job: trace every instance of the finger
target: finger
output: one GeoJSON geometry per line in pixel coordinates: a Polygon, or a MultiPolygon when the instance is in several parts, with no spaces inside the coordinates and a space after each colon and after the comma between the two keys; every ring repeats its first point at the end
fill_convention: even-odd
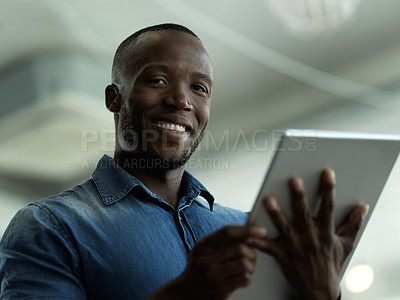
{"type": "Polygon", "coordinates": [[[290,190],[295,223],[298,227],[300,231],[305,236],[309,239],[313,239],[314,235],[313,224],[312,216],[306,196],[303,182],[301,178],[295,177],[290,180],[290,190]]]}
{"type": "Polygon", "coordinates": [[[363,204],[354,209],[350,215],[347,222],[338,234],[338,236],[348,241],[349,242],[351,247],[347,250],[351,251],[354,242],[358,232],[361,226],[362,221],[367,213],[369,209],[369,205],[365,204],[363,204]]]}
{"type": "Polygon", "coordinates": [[[251,260],[243,258],[238,259],[232,260],[227,263],[220,266],[220,270],[221,274],[224,274],[224,277],[227,278],[239,275],[244,273],[253,274],[255,270],[256,260],[251,260]]]}
{"type": "Polygon", "coordinates": [[[246,241],[248,242],[248,246],[255,248],[265,253],[275,257],[279,251],[280,247],[278,242],[273,240],[265,239],[266,238],[262,239],[253,239],[246,241]]]}
{"type": "Polygon", "coordinates": [[[229,280],[233,286],[234,285],[236,288],[243,288],[249,286],[251,282],[251,275],[248,273],[243,273],[245,274],[240,274],[229,279],[229,280]]]}
{"type": "MultiPolygon", "coordinates": [[[[251,281],[251,274],[246,272],[244,272],[224,279],[220,284],[223,294],[229,294],[239,288],[245,287],[249,285],[251,281]]],[[[227,298],[219,298],[222,299],[229,299],[227,298]]]]}
{"type": "Polygon", "coordinates": [[[281,209],[277,201],[274,197],[270,196],[269,196],[265,198],[265,202],[264,202],[266,210],[267,210],[276,228],[279,232],[281,236],[287,238],[287,237],[291,237],[293,234],[293,228],[281,209]]]}
{"type": "Polygon", "coordinates": [[[336,184],[335,175],[334,171],[331,169],[327,169],[322,173],[320,185],[321,203],[318,212],[316,220],[322,234],[327,234],[332,236],[334,234],[335,230],[333,219],[334,199],[334,189],[336,184]]]}
{"type": "Polygon", "coordinates": [[[265,228],[261,226],[249,225],[244,226],[227,226],[204,238],[198,242],[195,248],[199,250],[204,248],[219,247],[231,244],[240,242],[244,242],[248,238],[257,238],[265,236],[267,232],[265,228]]]}
{"type": "Polygon", "coordinates": [[[288,250],[286,246],[282,247],[281,243],[279,241],[264,239],[255,239],[251,241],[251,246],[271,256],[282,266],[288,266],[288,270],[290,267],[290,261],[287,259],[291,256],[288,256],[288,250]]]}
{"type": "Polygon", "coordinates": [[[216,253],[213,260],[217,263],[228,263],[232,261],[233,260],[242,259],[246,259],[250,261],[255,261],[256,259],[256,254],[252,248],[247,245],[243,243],[239,243],[237,244],[233,244],[223,248],[223,250],[219,250],[217,254],[216,253]]]}
{"type": "Polygon", "coordinates": [[[255,251],[246,245],[242,244],[240,248],[236,245],[232,245],[227,249],[221,249],[217,252],[209,254],[206,263],[208,269],[207,273],[209,274],[208,278],[218,283],[218,289],[222,288],[226,292],[230,292],[239,287],[245,285],[247,285],[251,275],[255,271],[256,259],[255,251]],[[225,254],[229,252],[231,254],[225,254]]]}

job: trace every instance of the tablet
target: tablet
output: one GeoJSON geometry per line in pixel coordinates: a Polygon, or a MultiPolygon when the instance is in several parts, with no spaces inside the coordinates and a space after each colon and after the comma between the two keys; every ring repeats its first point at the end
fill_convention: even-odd
{"type": "MultiPolygon", "coordinates": [[[[364,203],[369,204],[370,209],[359,231],[355,244],[356,246],[365,228],[400,152],[400,135],[395,135],[307,130],[287,130],[280,139],[275,148],[275,153],[264,181],[248,219],[249,223],[265,226],[268,230],[267,238],[278,238],[278,232],[265,209],[263,203],[264,196],[273,195],[289,220],[293,220],[288,180],[295,175],[303,179],[306,192],[310,207],[314,214],[318,210],[319,200],[318,194],[321,172],[328,167],[333,169],[336,174],[336,191],[334,215],[335,224],[337,229],[344,224],[350,212],[358,205],[364,203]]],[[[256,269],[249,287],[236,291],[231,298],[236,300],[243,299],[271,299],[278,300],[295,299],[296,293],[290,286],[282,274],[278,265],[272,257],[259,252],[256,269]]],[[[341,276],[343,276],[351,257],[348,257],[344,265],[341,276]]]]}

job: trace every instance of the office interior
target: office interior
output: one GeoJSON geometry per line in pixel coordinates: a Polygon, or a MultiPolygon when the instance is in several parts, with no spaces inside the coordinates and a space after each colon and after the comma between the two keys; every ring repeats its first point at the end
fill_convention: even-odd
{"type": "MultiPolygon", "coordinates": [[[[400,2],[396,0],[300,0],[294,1],[284,0],[202,0],[97,1],[91,0],[1,0],[0,8],[0,235],[16,211],[28,203],[59,192],[88,178],[102,154],[113,155],[114,139],[113,116],[104,106],[104,87],[109,84],[112,59],[116,48],[122,40],[140,28],[158,23],[177,23],[187,26],[200,36],[214,63],[214,85],[210,123],[202,142],[187,167],[213,194],[219,203],[247,211],[251,209],[270,162],[278,137],[285,129],[349,131],[400,135],[400,51],[399,18],[400,2]]],[[[395,165],[342,282],[343,300],[372,299],[389,300],[400,299],[400,239],[396,236],[400,229],[399,215],[400,207],[400,162],[395,165]]]]}

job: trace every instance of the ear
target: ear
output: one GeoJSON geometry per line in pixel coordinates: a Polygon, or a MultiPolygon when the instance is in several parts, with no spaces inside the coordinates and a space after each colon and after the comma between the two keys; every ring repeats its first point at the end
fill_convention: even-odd
{"type": "Polygon", "coordinates": [[[118,113],[120,111],[121,105],[121,96],[118,88],[115,84],[111,84],[106,87],[105,92],[105,103],[108,110],[114,113],[118,113]]]}

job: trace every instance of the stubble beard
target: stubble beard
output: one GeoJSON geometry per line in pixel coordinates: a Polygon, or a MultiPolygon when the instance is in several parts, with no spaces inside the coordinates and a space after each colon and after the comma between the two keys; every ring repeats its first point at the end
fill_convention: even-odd
{"type": "MultiPolygon", "coordinates": [[[[152,169],[173,170],[183,167],[188,161],[197,148],[204,135],[204,131],[195,139],[193,139],[188,151],[183,151],[177,158],[171,158],[163,156],[163,154],[156,151],[155,146],[150,140],[149,142],[148,134],[153,133],[155,137],[161,138],[159,135],[157,131],[144,130],[138,125],[133,122],[133,120],[137,120],[133,113],[128,112],[125,106],[123,106],[120,118],[120,132],[118,140],[120,146],[120,150],[123,154],[125,158],[128,158],[128,164],[130,164],[134,167],[152,169]]],[[[163,147],[167,147],[167,143],[163,143],[163,147]]],[[[167,138],[165,135],[162,138],[167,138]]]]}

